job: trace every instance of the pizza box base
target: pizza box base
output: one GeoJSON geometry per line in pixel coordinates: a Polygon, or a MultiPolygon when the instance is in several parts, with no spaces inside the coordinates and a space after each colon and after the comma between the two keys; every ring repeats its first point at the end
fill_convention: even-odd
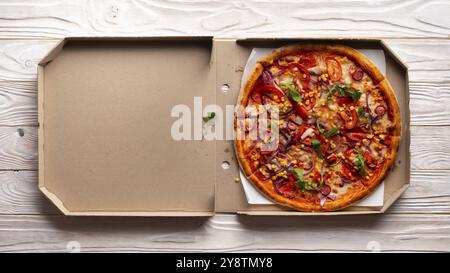
{"type": "Polygon", "coordinates": [[[256,215],[336,215],[382,213],[408,188],[410,178],[409,131],[409,96],[407,68],[380,39],[340,39],[253,38],[233,39],[206,37],[73,37],[62,40],[38,65],[39,159],[39,188],[65,215],[144,216],[210,216],[217,212],[256,215]],[[173,106],[179,104],[193,106],[194,97],[202,97],[202,105],[216,104],[225,109],[225,105],[235,105],[240,88],[243,69],[253,47],[277,47],[288,44],[313,42],[340,43],[357,48],[380,48],[385,51],[387,76],[396,93],[402,114],[402,139],[395,165],[385,181],[384,206],[379,208],[353,207],[335,212],[305,213],[291,210],[275,205],[248,205],[242,186],[237,180],[239,169],[231,140],[174,141],[169,133],[175,118],[170,115],[173,106]],[[229,169],[222,168],[224,162],[229,163],[229,169]],[[223,85],[228,85],[229,90],[223,91],[223,85]]]}

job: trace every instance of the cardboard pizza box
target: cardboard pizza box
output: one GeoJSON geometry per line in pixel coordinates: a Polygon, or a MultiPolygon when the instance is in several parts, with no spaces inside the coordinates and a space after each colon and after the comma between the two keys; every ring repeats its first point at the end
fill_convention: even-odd
{"type": "Polygon", "coordinates": [[[70,37],[62,40],[38,65],[39,159],[39,188],[65,215],[172,216],[210,216],[217,212],[257,215],[332,215],[382,213],[407,189],[410,179],[408,70],[391,49],[378,39],[342,39],[250,38],[234,39],[206,37],[70,37]],[[379,207],[352,207],[336,212],[302,213],[274,205],[249,205],[239,180],[239,170],[229,133],[231,115],[224,110],[236,104],[244,67],[253,48],[271,48],[294,43],[308,43],[312,42],[337,43],[346,44],[357,49],[376,48],[384,50],[386,61],[386,75],[396,93],[402,116],[402,139],[395,165],[385,181],[384,205],[379,207]],[[214,140],[202,139],[202,132],[192,129],[189,136],[194,140],[178,140],[173,137],[173,125],[178,118],[173,106],[181,106],[184,110],[189,109],[193,128],[201,123],[207,107],[215,105],[224,111],[218,116],[224,128],[222,138],[214,140]]]}

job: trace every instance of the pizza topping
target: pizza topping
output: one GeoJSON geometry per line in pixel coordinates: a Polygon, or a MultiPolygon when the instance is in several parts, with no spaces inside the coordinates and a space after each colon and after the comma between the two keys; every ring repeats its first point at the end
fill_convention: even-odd
{"type": "Polygon", "coordinates": [[[303,121],[303,120],[300,116],[293,114],[289,116],[289,120],[297,124],[298,125],[302,125],[303,121]]]}
{"type": "Polygon", "coordinates": [[[356,68],[356,69],[352,74],[352,78],[356,81],[360,81],[363,77],[364,73],[361,68],[356,68]]]}
{"type": "Polygon", "coordinates": [[[340,133],[340,132],[337,128],[333,128],[327,132],[324,133],[323,136],[328,138],[336,135],[340,133]]]}
{"type": "Polygon", "coordinates": [[[300,58],[299,62],[305,67],[309,69],[309,68],[314,67],[317,65],[317,62],[313,54],[303,54],[305,55],[301,55],[300,58]]]}
{"type": "Polygon", "coordinates": [[[303,170],[303,174],[306,175],[307,175],[313,171],[315,167],[315,163],[314,162],[311,158],[311,157],[305,154],[306,155],[301,156],[299,160],[300,161],[299,165],[301,166],[303,170]]]}
{"type": "Polygon", "coordinates": [[[299,116],[304,119],[307,120],[309,117],[308,111],[306,109],[302,104],[298,103],[295,105],[295,109],[299,116]]]}
{"type": "Polygon", "coordinates": [[[289,121],[288,124],[288,128],[291,130],[296,130],[298,127],[299,126],[295,123],[291,121],[289,121]]]}
{"type": "Polygon", "coordinates": [[[274,86],[270,85],[261,85],[263,86],[258,86],[254,89],[253,93],[259,93],[261,96],[266,95],[272,95],[271,98],[272,99],[278,102],[281,102],[284,98],[284,93],[279,89],[274,86]]]}
{"type": "Polygon", "coordinates": [[[311,177],[307,179],[305,178],[303,173],[301,169],[296,168],[295,170],[294,168],[294,172],[297,178],[296,185],[302,192],[313,190],[314,191],[318,191],[320,188],[320,182],[314,181],[313,180],[311,177]]]}
{"type": "Polygon", "coordinates": [[[283,195],[284,195],[284,193],[281,189],[281,186],[285,185],[289,182],[283,179],[279,179],[273,182],[273,184],[274,188],[278,194],[283,195]]]}
{"type": "Polygon", "coordinates": [[[381,116],[385,114],[386,110],[384,106],[380,105],[375,108],[375,113],[378,115],[376,116],[381,116]]]}
{"type": "Polygon", "coordinates": [[[350,84],[345,84],[347,85],[343,86],[342,87],[340,83],[335,83],[328,92],[328,98],[331,98],[334,93],[338,93],[338,96],[337,103],[342,106],[342,105],[351,103],[360,99],[361,95],[361,93],[359,90],[351,88],[350,84]]]}
{"type": "Polygon", "coordinates": [[[311,128],[306,129],[303,133],[300,138],[303,140],[308,137],[312,135],[314,133],[314,129],[310,127],[311,128]]]}
{"type": "MultiPolygon", "coordinates": [[[[270,123],[269,131],[274,128],[272,124],[278,125],[279,137],[275,139],[270,131],[266,137],[259,137],[258,140],[245,141],[245,147],[252,152],[245,151],[245,155],[250,161],[251,170],[263,181],[270,180],[274,191],[286,198],[310,202],[323,207],[328,199],[333,200],[371,182],[370,178],[378,175],[377,171],[389,155],[394,125],[385,97],[385,93],[374,83],[368,74],[351,60],[343,56],[313,51],[308,51],[284,56],[274,63],[265,66],[250,95],[249,105],[263,105],[272,107],[279,112],[280,120],[270,121],[271,115],[267,118],[270,123]]],[[[245,122],[245,133],[249,134],[256,129],[262,113],[256,113],[253,118],[248,117],[240,122],[245,122]]]]}
{"type": "Polygon", "coordinates": [[[272,76],[270,72],[267,68],[265,68],[262,74],[262,80],[265,86],[266,85],[274,85],[274,81],[272,76]]]}
{"type": "Polygon", "coordinates": [[[358,123],[358,114],[354,108],[350,108],[349,110],[341,111],[338,112],[339,116],[341,117],[344,122],[344,125],[345,129],[352,129],[356,127],[358,123]]]}
{"type": "Polygon", "coordinates": [[[283,83],[282,86],[286,88],[288,91],[289,96],[294,102],[299,103],[302,101],[302,98],[295,88],[295,86],[291,83],[283,83]]]}
{"type": "Polygon", "coordinates": [[[318,154],[319,158],[323,158],[322,145],[317,139],[315,139],[311,141],[313,148],[316,152],[318,154]]]}
{"type": "Polygon", "coordinates": [[[326,196],[330,194],[331,192],[331,187],[325,184],[321,186],[320,191],[324,196],[326,196]]]}
{"type": "Polygon", "coordinates": [[[335,58],[331,57],[327,57],[325,60],[327,66],[328,76],[331,78],[329,79],[335,82],[340,80],[342,76],[342,69],[340,64],[335,58]]]}
{"type": "Polygon", "coordinates": [[[357,142],[367,138],[369,137],[369,135],[365,133],[353,132],[349,133],[348,132],[346,136],[349,138],[349,139],[357,142]]]}
{"type": "Polygon", "coordinates": [[[312,74],[316,75],[316,76],[320,75],[324,73],[324,69],[322,67],[318,66],[313,66],[315,67],[311,67],[307,69],[309,73],[310,72],[312,74]]]}
{"type": "Polygon", "coordinates": [[[355,149],[357,153],[357,157],[354,161],[355,166],[356,166],[359,171],[359,174],[362,176],[360,177],[365,177],[366,175],[366,160],[362,154],[361,150],[359,149],[355,149]]]}

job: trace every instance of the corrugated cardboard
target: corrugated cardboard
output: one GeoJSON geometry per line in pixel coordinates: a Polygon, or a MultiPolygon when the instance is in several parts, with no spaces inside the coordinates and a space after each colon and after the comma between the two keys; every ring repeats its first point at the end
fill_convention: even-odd
{"type": "Polygon", "coordinates": [[[342,39],[328,39],[314,40],[278,38],[268,39],[214,39],[210,37],[139,37],[131,38],[66,38],[43,59],[38,68],[39,148],[39,188],[48,197],[67,215],[187,216],[208,216],[218,212],[260,215],[325,215],[382,213],[402,194],[409,184],[409,97],[407,68],[383,42],[378,40],[342,39]],[[385,195],[385,206],[378,208],[362,208],[354,207],[341,211],[329,213],[301,213],[273,205],[248,205],[241,185],[235,181],[239,171],[231,140],[205,141],[174,141],[170,135],[171,124],[177,119],[169,117],[172,107],[177,104],[193,105],[193,96],[202,96],[204,105],[215,103],[222,106],[235,104],[239,92],[243,68],[253,47],[273,47],[300,42],[330,42],[347,44],[355,48],[382,48],[386,53],[387,76],[395,91],[400,105],[402,117],[402,140],[395,166],[386,180],[385,195]],[[221,164],[226,161],[231,164],[229,169],[223,169],[221,164]],[[222,87],[226,83],[230,88],[226,93],[222,87]]]}

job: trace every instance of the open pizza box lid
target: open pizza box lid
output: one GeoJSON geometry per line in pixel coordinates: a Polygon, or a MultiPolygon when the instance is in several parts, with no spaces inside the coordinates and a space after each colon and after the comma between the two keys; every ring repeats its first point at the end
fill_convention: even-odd
{"type": "Polygon", "coordinates": [[[202,122],[206,106],[217,104],[224,112],[218,116],[226,128],[230,126],[233,115],[226,112],[227,106],[234,106],[239,92],[243,69],[253,48],[276,47],[290,43],[315,42],[310,40],[280,38],[272,39],[214,39],[210,37],[112,37],[90,38],[75,37],[62,40],[38,65],[39,155],[39,188],[65,215],[175,216],[209,216],[217,212],[264,215],[305,215],[362,214],[383,212],[396,200],[409,184],[409,106],[407,69],[383,42],[378,40],[330,39],[320,41],[347,44],[356,48],[383,48],[386,58],[386,74],[396,93],[402,113],[402,140],[395,166],[385,181],[384,205],[380,207],[352,207],[333,213],[301,213],[273,205],[249,205],[241,185],[236,179],[240,175],[229,130],[224,128],[223,139],[213,141],[202,138],[202,132],[194,129],[202,122]],[[191,111],[187,117],[192,121],[191,140],[176,140],[173,135],[173,125],[180,117],[174,107],[178,105],[191,111]],[[200,100],[201,107],[193,107],[200,100]]]}

